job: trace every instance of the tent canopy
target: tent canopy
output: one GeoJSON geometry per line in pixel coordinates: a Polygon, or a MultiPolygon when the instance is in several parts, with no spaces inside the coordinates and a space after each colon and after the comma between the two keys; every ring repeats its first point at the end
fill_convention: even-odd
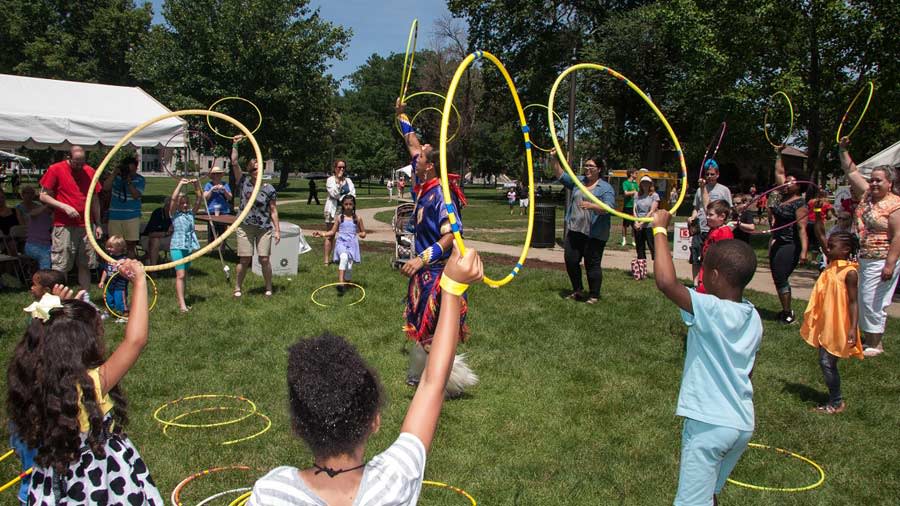
{"type": "Polygon", "coordinates": [[[889,147],[885,149],[861,163],[857,164],[857,166],[862,173],[868,177],[868,175],[874,167],[885,165],[896,167],[900,166],[900,140],[889,147]]]}
{"type": "MultiPolygon", "coordinates": [[[[46,79],[0,74],[0,147],[40,149],[44,148],[67,149],[72,145],[81,145],[87,148],[98,145],[113,146],[132,129],[150,119],[171,111],[140,88],[46,79]]],[[[183,141],[178,133],[182,131],[184,123],[180,118],[169,118],[147,128],[131,139],[129,146],[140,147],[182,147],[183,141]]]]}

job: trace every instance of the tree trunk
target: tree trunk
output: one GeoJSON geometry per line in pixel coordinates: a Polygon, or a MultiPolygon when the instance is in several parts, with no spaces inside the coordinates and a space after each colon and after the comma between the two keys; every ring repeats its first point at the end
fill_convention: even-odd
{"type": "MultiPolygon", "coordinates": [[[[276,166],[280,166],[280,177],[278,185],[278,189],[282,190],[286,189],[289,185],[289,177],[290,171],[287,163],[280,162],[276,162],[276,166]]],[[[262,168],[259,169],[262,170],[262,168]]]]}

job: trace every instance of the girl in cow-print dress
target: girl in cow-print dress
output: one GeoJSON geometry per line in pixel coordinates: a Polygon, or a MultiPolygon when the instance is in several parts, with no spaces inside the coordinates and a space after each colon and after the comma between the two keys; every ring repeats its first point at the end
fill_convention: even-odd
{"type": "Polygon", "coordinates": [[[134,282],[130,311],[124,339],[107,359],[100,315],[93,306],[78,300],[60,301],[57,297],[47,296],[27,309],[33,317],[25,336],[18,345],[8,371],[8,405],[10,420],[18,430],[18,435],[28,447],[38,449],[28,495],[27,505],[68,506],[90,504],[163,506],[164,502],[139,453],[125,433],[127,401],[117,384],[136,361],[148,338],[148,316],[146,280],[142,266],[138,261],[126,260],[119,265],[119,274],[134,282]]]}

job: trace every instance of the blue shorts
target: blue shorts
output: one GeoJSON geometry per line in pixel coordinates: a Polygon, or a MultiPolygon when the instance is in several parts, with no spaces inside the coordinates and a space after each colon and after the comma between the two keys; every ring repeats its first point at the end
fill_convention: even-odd
{"type": "Polygon", "coordinates": [[[684,421],[678,489],[674,503],[675,506],[713,506],[713,494],[719,494],[731,472],[746,449],[753,432],[705,423],[685,417],[684,421]]]}
{"type": "MultiPolygon", "coordinates": [[[[191,250],[183,249],[170,249],[170,256],[172,261],[176,261],[189,256],[192,252],[191,250]]],[[[186,270],[191,267],[191,262],[187,262],[177,266],[175,268],[176,271],[181,270],[186,270]]]]}

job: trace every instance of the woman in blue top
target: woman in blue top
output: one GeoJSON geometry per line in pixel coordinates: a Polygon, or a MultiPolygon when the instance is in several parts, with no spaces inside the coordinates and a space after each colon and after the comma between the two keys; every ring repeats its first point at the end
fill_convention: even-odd
{"type": "MultiPolygon", "coordinates": [[[[598,301],[602,282],[602,257],[610,231],[610,216],[603,208],[589,200],[575,184],[572,178],[564,172],[552,150],[551,157],[556,176],[561,184],[572,191],[572,198],[566,210],[565,217],[568,231],[564,242],[566,267],[572,286],[572,292],[567,298],[594,304],[598,301]],[[586,298],[584,294],[581,270],[582,258],[587,272],[589,292],[586,298]]],[[[601,170],[605,168],[600,158],[588,158],[584,165],[584,175],[580,179],[581,183],[595,196],[611,208],[615,205],[615,194],[612,186],[600,179],[601,170]]]]}
{"type": "MultiPolygon", "coordinates": [[[[170,256],[173,261],[180,260],[200,248],[195,229],[195,221],[194,216],[202,204],[202,195],[198,180],[181,179],[172,194],[170,203],[169,212],[172,222],[173,232],[170,244],[170,256]],[[190,207],[187,196],[181,194],[181,187],[189,184],[193,184],[196,196],[193,208],[190,207]]],[[[190,266],[190,262],[176,266],[176,294],[181,312],[186,312],[190,309],[185,302],[185,286],[187,270],[190,266]]]]}
{"type": "Polygon", "coordinates": [[[207,213],[212,215],[231,214],[231,209],[230,202],[234,196],[228,183],[222,181],[225,172],[220,166],[214,166],[209,173],[210,180],[204,187],[204,198],[207,203],[207,213]]]}

